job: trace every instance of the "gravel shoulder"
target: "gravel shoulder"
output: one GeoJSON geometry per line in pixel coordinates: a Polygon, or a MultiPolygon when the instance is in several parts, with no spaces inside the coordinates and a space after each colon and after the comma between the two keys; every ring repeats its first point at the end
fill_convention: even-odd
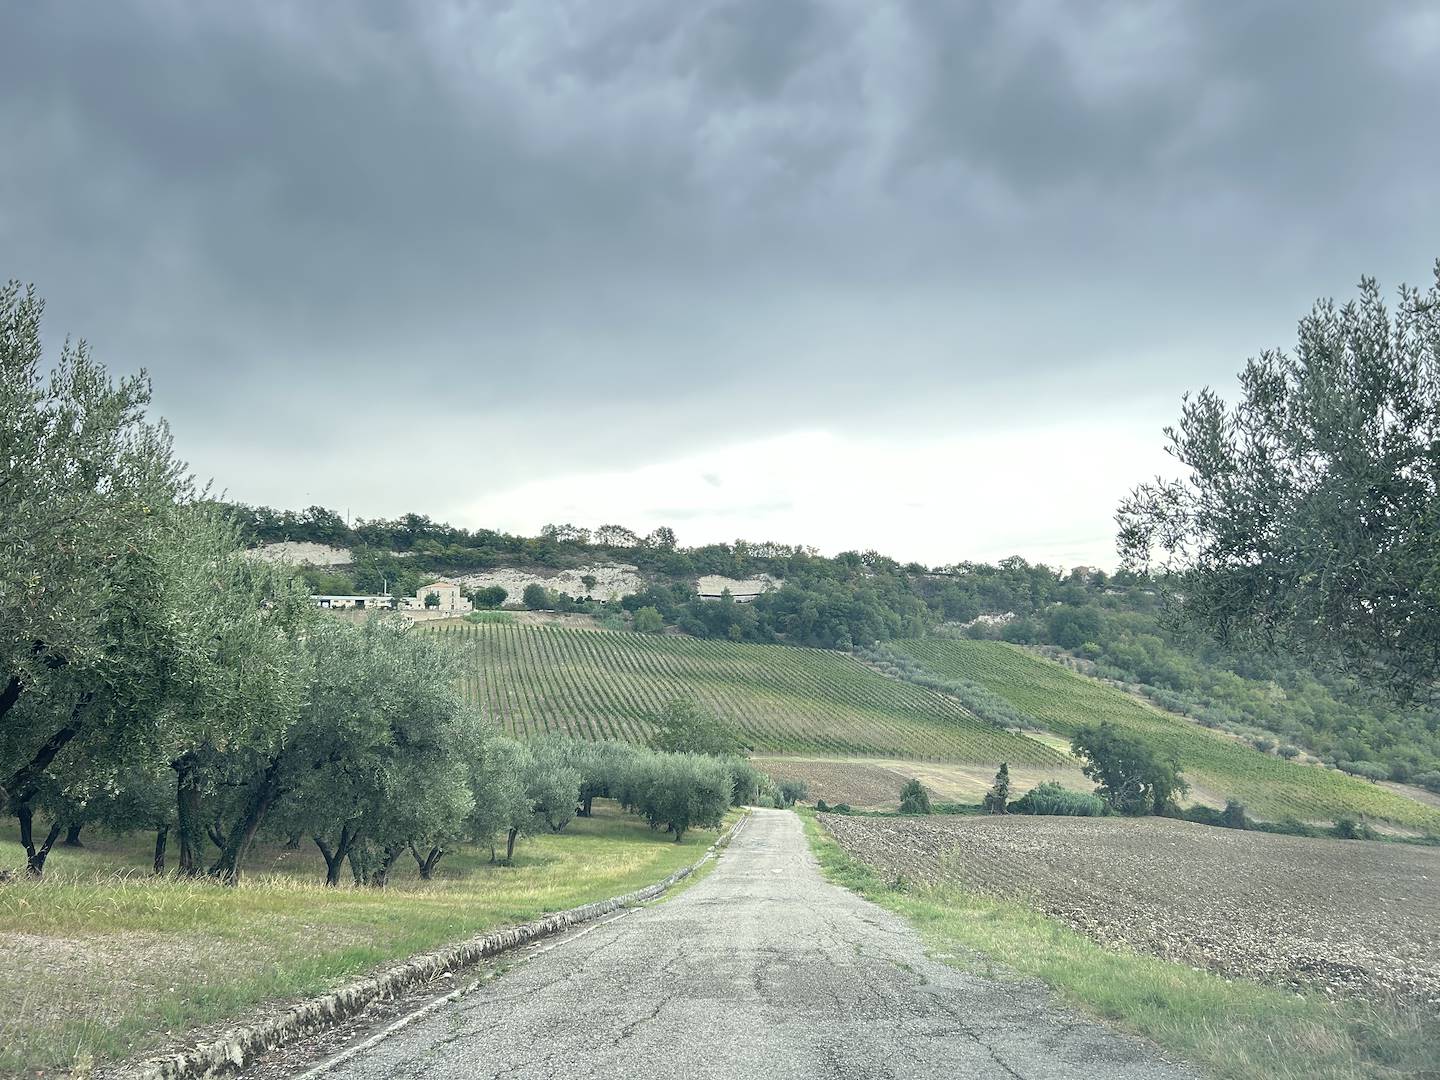
{"type": "Polygon", "coordinates": [[[324,1074],[339,1080],[386,1077],[615,1077],[666,1074],[693,1080],[715,1077],[1005,1077],[1017,1080],[1092,1078],[1175,1080],[1197,1076],[1189,1067],[1168,1062],[1154,1046],[1086,1019],[1057,1004],[1042,987],[959,971],[928,957],[919,937],[904,921],[822,878],[794,813],[758,810],[707,877],[673,899],[607,922],[521,964],[324,1074]]]}
{"type": "Polygon", "coordinates": [[[1345,842],[1219,829],[1165,819],[1096,819],[1018,816],[966,818],[850,818],[825,814],[824,823],[844,849],[887,875],[924,883],[954,882],[988,895],[1023,901],[1107,945],[1124,945],[1168,959],[1270,983],[1360,996],[1378,994],[1440,1006],[1440,849],[1373,842],[1345,842]]]}

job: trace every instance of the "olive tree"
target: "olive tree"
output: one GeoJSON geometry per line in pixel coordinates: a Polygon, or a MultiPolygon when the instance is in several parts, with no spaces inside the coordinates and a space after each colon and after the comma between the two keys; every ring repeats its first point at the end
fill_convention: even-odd
{"type": "Polygon", "coordinates": [[[295,681],[288,675],[288,634],[280,625],[298,609],[273,579],[277,571],[244,560],[234,527],[198,498],[162,422],[146,420],[151,387],[143,374],[113,382],[83,344],[66,345],[47,375],[40,346],[40,299],[12,282],[0,290],[0,796],[23,820],[45,788],[74,792],[94,783],[92,774],[130,762],[146,767],[168,752],[183,758],[185,742],[211,738],[234,746],[287,712],[295,681]]]}
{"type": "Polygon", "coordinates": [[[348,860],[357,883],[383,887],[396,860],[413,845],[442,846],[459,833],[472,808],[467,765],[476,720],[457,692],[459,670],[455,653],[436,638],[418,633],[402,620],[376,615],[359,626],[326,620],[312,626],[305,640],[310,681],[296,719],[273,746],[251,757],[245,797],[236,803],[216,872],[229,880],[237,879],[248,846],[267,818],[284,834],[310,834],[327,862],[327,884],[337,884],[341,866],[348,860]]]}
{"type": "Polygon", "coordinates": [[[1353,674],[1401,699],[1433,693],[1440,670],[1440,411],[1440,268],[1436,262],[1436,283],[1427,291],[1402,287],[1395,312],[1388,310],[1374,279],[1362,279],[1359,298],[1339,307],[1322,301],[1301,322],[1294,352],[1268,351],[1249,361],[1240,375],[1241,399],[1231,406],[1208,388],[1185,400],[1177,426],[1167,429],[1168,451],[1185,470],[1181,478],[1140,485],[1119,508],[1120,550],[1128,567],[1155,571],[1170,585],[1170,610],[1226,645],[1271,647],[1353,674]]]}
{"type": "Polygon", "coordinates": [[[83,343],[64,345],[52,372],[46,375],[40,337],[43,303],[13,280],[0,289],[0,732],[13,731],[16,706],[29,694],[49,695],[51,708],[30,715],[28,738],[10,741],[10,756],[0,764],[0,791],[13,798],[26,790],[82,730],[117,719],[109,698],[127,692],[133,658],[146,644],[133,631],[147,622],[147,608],[157,580],[151,552],[156,533],[164,528],[165,511],[190,490],[164,424],[144,419],[151,389],[143,374],[113,383],[83,343]],[[72,676],[69,684],[54,685],[61,672],[72,676]]]}

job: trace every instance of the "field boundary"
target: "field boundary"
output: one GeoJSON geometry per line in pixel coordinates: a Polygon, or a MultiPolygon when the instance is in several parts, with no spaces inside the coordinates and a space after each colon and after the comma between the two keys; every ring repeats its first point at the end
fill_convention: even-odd
{"type": "Polygon", "coordinates": [[[122,1080],[204,1080],[236,1073],[263,1053],[341,1023],[376,1001],[391,1000],[421,984],[462,970],[488,958],[597,919],[612,912],[656,898],[712,860],[729,843],[750,817],[749,811],[716,839],[695,862],[678,870],[656,883],[629,893],[558,912],[527,923],[500,928],[450,946],[415,956],[399,965],[294,1006],[280,1015],[237,1028],[188,1050],[124,1067],[110,1074],[122,1080]]]}

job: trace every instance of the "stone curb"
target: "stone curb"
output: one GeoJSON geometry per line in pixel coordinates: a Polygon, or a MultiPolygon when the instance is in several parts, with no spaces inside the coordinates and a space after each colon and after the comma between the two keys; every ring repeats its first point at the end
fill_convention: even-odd
{"type": "Polygon", "coordinates": [[[748,811],[716,840],[697,861],[640,890],[570,909],[524,924],[503,928],[436,951],[422,954],[377,975],[354,982],[324,996],[301,1003],[282,1014],[250,1025],[238,1027],[215,1039],[184,1052],[142,1062],[111,1074],[119,1080],[206,1080],[239,1071],[264,1052],[325,1029],[351,1017],[375,1001],[388,1000],[447,973],[453,973],[487,958],[544,938],[615,911],[657,897],[699,869],[733,838],[750,816],[748,811]]]}

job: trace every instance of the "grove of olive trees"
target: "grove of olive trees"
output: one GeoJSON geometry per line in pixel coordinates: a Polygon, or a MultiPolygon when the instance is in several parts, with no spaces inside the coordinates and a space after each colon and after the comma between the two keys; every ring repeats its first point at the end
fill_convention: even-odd
{"type": "Polygon", "coordinates": [[[410,853],[425,878],[457,843],[473,841],[511,859],[517,840],[540,829],[560,830],[598,796],[613,797],[679,839],[690,827],[716,825],[732,801],[762,784],[746,764],[717,758],[552,740],[529,745],[507,738],[461,694],[462,667],[452,645],[399,619],[376,616],[361,625],[334,620],[313,608],[294,572],[246,557],[239,531],[175,457],[166,424],[146,417],[151,388],[143,375],[114,382],[82,343],[65,346],[53,367],[42,360],[40,298],[13,282],[0,289],[0,803],[17,821],[30,875],[40,877],[55,841],[89,826],[154,833],[154,869],[236,883],[259,836],[314,843],[325,859],[327,884],[338,885],[347,866],[356,885],[384,886],[396,861],[410,853]]]}

